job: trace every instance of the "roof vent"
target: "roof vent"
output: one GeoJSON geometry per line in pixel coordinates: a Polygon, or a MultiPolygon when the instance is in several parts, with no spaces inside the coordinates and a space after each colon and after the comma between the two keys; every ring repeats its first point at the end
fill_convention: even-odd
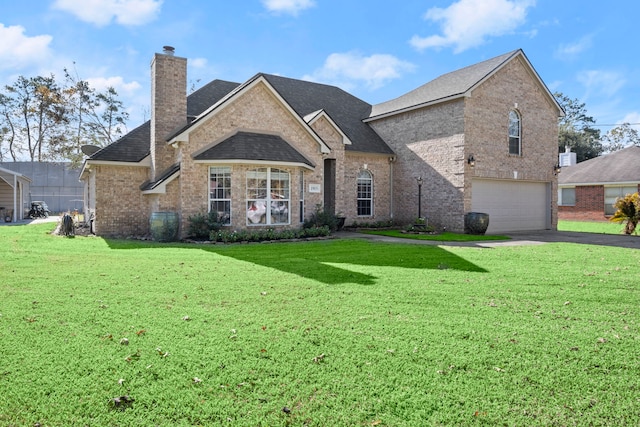
{"type": "Polygon", "coordinates": [[[173,56],[175,52],[175,48],[171,46],[163,46],[163,54],[171,56],[173,56]]]}

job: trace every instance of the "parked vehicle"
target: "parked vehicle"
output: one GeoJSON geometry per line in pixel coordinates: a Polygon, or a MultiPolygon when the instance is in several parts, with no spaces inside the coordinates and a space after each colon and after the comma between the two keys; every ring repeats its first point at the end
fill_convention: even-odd
{"type": "Polygon", "coordinates": [[[50,212],[48,206],[44,201],[33,201],[31,204],[31,208],[29,212],[29,218],[33,219],[38,218],[45,218],[49,217],[50,212]]]}

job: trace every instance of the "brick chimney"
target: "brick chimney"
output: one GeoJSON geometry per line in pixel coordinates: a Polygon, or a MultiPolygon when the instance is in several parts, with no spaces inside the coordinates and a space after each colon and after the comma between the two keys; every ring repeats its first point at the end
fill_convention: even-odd
{"type": "Polygon", "coordinates": [[[187,123],[187,77],[186,73],[187,59],[174,56],[175,49],[170,46],[164,46],[162,54],[156,53],[151,64],[151,145],[150,149],[152,162],[151,173],[152,180],[176,161],[175,150],[167,144],[167,138],[175,131],[187,123]]]}

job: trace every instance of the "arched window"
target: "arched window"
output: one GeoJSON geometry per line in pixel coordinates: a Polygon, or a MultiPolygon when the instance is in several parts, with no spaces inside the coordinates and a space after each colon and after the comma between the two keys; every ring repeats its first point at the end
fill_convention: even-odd
{"type": "Polygon", "coordinates": [[[373,179],[371,173],[367,170],[363,170],[359,172],[357,179],[357,216],[373,216],[373,179]]]}
{"type": "Polygon", "coordinates": [[[509,113],[509,125],[508,130],[509,150],[509,154],[516,155],[521,155],[521,118],[518,112],[512,109],[509,113]]]}

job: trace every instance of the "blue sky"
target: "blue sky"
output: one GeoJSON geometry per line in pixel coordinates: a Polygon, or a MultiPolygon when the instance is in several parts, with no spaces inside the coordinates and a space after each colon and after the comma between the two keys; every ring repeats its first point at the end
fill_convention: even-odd
{"type": "Polygon", "coordinates": [[[214,78],[242,82],[260,71],[336,85],[373,104],[395,98],[442,74],[521,47],[551,91],[558,91],[586,103],[587,109],[605,133],[615,123],[640,123],[640,49],[637,36],[640,2],[633,0],[605,2],[561,0],[441,0],[437,1],[399,0],[210,0],[30,0],[26,2],[3,2],[0,6],[0,85],[12,83],[20,75],[29,76],[54,74],[62,80],[63,68],[74,69],[78,76],[99,89],[114,86],[131,115],[130,130],[149,115],[149,67],[152,56],[166,45],[175,46],[176,55],[188,58],[189,86],[199,87],[214,78]]]}

